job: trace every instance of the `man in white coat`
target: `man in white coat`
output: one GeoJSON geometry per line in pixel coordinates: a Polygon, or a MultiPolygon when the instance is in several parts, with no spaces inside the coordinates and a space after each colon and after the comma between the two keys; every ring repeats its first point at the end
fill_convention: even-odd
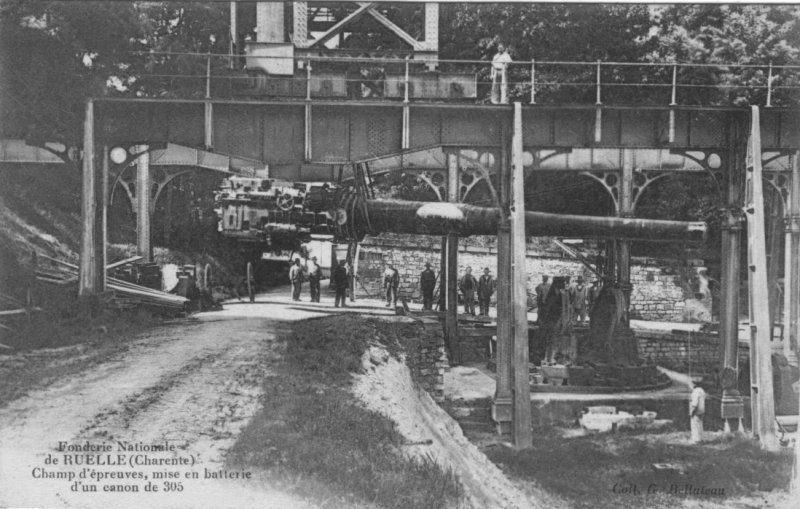
{"type": "Polygon", "coordinates": [[[507,78],[506,74],[508,64],[513,61],[507,50],[503,44],[499,44],[497,54],[495,54],[492,61],[491,76],[492,81],[491,100],[492,104],[508,103],[507,92],[507,78]]]}
{"type": "Polygon", "coordinates": [[[705,404],[706,394],[700,381],[693,384],[693,389],[691,394],[689,411],[690,415],[690,426],[691,432],[690,443],[696,444],[702,441],[703,435],[703,420],[705,412],[705,404]]]}

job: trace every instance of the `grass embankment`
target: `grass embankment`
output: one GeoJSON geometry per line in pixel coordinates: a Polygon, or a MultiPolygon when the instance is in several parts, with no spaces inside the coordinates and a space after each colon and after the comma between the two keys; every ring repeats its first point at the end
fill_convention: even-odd
{"type": "Polygon", "coordinates": [[[566,499],[575,508],[609,508],[634,507],[672,508],[686,500],[726,504],[739,497],[754,496],[756,492],[788,488],[793,453],[790,448],[774,454],[762,451],[753,440],[745,438],[723,438],[718,435],[698,446],[687,444],[688,431],[647,434],[640,432],[605,433],[565,439],[553,429],[535,434],[533,449],[517,453],[506,448],[490,447],[485,450],[490,459],[515,476],[536,482],[543,488],[566,499]],[[672,463],[676,469],[656,471],[652,464],[672,463]]]}
{"type": "Polygon", "coordinates": [[[392,421],[377,413],[367,410],[350,392],[351,374],[362,371],[361,358],[371,340],[383,344],[397,352],[400,342],[394,322],[340,315],[298,323],[287,335],[286,354],[277,367],[277,374],[266,382],[262,409],[243,432],[229,454],[228,461],[232,465],[265,469],[299,494],[316,498],[335,498],[333,506],[373,506],[395,508],[449,507],[456,504],[462,493],[452,474],[444,472],[432,462],[412,460],[401,453],[404,440],[392,421]]]}

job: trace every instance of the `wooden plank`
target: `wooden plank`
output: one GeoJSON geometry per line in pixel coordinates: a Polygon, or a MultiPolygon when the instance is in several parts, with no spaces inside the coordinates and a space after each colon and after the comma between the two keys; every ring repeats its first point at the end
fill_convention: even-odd
{"type": "Polygon", "coordinates": [[[106,271],[114,268],[132,263],[143,259],[143,257],[138,255],[127,259],[116,262],[106,265],[106,271]]]}
{"type": "Polygon", "coordinates": [[[54,258],[48,256],[43,254],[39,254],[38,256],[45,259],[49,260],[61,265],[75,270],[79,270],[78,266],[62,260],[54,258]]]}
{"type": "Polygon", "coordinates": [[[27,314],[29,310],[25,309],[15,309],[17,310],[12,310],[0,311],[0,316],[10,316],[14,315],[27,314]]]}

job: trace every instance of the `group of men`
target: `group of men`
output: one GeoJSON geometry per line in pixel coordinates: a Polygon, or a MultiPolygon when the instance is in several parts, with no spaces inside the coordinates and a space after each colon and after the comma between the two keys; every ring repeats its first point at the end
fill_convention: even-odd
{"type": "MultiPolygon", "coordinates": [[[[301,263],[300,258],[296,258],[289,272],[289,278],[292,285],[292,301],[300,301],[303,281],[308,280],[310,291],[310,302],[320,302],[320,283],[323,276],[321,268],[317,262],[317,257],[312,257],[305,267],[301,263]]],[[[336,292],[335,307],[346,307],[347,293],[350,292],[350,301],[354,303],[354,274],[352,264],[347,260],[340,260],[338,264],[333,270],[331,276],[332,285],[336,292]]]]}
{"type": "Polygon", "coordinates": [[[480,278],[476,280],[472,273],[471,267],[466,267],[464,276],[459,280],[458,287],[463,297],[465,313],[475,316],[475,308],[474,304],[476,295],[479,303],[479,316],[488,316],[490,302],[496,286],[495,282],[488,267],[484,268],[484,273],[480,278]]]}
{"type": "MultiPolygon", "coordinates": [[[[476,294],[479,304],[479,316],[488,316],[491,297],[495,290],[495,282],[488,267],[484,269],[484,273],[477,281],[473,275],[471,267],[466,267],[464,276],[458,281],[458,288],[463,297],[465,313],[475,316],[475,300],[476,294]]],[[[430,263],[425,263],[426,269],[420,274],[420,286],[423,299],[423,309],[428,310],[433,309],[434,292],[437,279],[436,275],[432,269],[430,263]]]]}
{"type": "MultiPolygon", "coordinates": [[[[587,286],[582,276],[578,276],[574,283],[569,275],[565,277],[566,288],[570,303],[574,312],[573,314],[575,322],[581,324],[588,322],[588,316],[591,312],[596,302],[602,288],[600,280],[593,281],[591,286],[587,286]]],[[[539,314],[541,314],[547,302],[548,296],[550,294],[551,284],[549,276],[544,275],[540,284],[535,288],[536,300],[536,306],[539,314]]]]}

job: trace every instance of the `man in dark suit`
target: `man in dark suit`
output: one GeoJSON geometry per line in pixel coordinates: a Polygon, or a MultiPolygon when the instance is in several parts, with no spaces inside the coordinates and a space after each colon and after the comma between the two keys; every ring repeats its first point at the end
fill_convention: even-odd
{"type": "Polygon", "coordinates": [[[432,310],[433,297],[436,281],[436,276],[434,272],[431,268],[431,263],[425,263],[426,269],[421,273],[420,280],[420,285],[423,298],[423,309],[428,310],[432,310]]]}

